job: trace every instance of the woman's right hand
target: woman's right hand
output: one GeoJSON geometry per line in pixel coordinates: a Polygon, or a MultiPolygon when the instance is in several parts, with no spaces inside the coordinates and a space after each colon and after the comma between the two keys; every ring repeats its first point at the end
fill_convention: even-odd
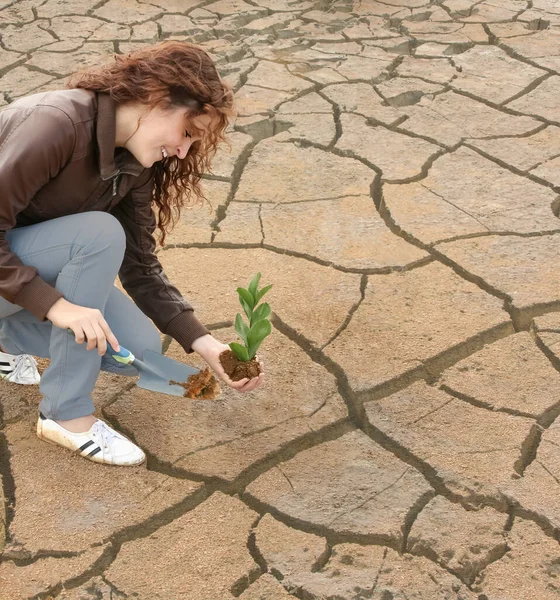
{"type": "Polygon", "coordinates": [[[71,329],[74,333],[76,342],[80,344],[86,341],[87,343],[86,349],[91,350],[97,347],[99,356],[103,356],[107,349],[107,342],[109,342],[113,349],[118,352],[120,348],[117,340],[103,316],[100,310],[85,307],[73,304],[63,298],[59,298],[52,306],[47,313],[46,316],[54,325],[62,329],[71,329]]]}

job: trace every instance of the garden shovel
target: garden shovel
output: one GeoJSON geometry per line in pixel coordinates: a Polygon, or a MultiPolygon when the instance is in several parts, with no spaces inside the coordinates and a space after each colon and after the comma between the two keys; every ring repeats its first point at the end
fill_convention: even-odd
{"type": "MultiPolygon", "coordinates": [[[[137,369],[140,375],[137,385],[144,389],[176,396],[183,396],[186,388],[177,384],[186,383],[189,376],[199,372],[199,370],[184,364],[151,350],[145,350],[143,354],[143,360],[138,359],[132,352],[120,345],[120,351],[116,352],[107,341],[107,352],[113,359],[122,364],[131,365],[137,369]]],[[[73,330],[68,331],[74,336],[73,330]]]]}

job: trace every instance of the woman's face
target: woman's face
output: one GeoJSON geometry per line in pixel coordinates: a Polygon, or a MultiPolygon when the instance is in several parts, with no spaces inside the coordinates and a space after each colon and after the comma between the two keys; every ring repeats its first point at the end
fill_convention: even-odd
{"type": "MultiPolygon", "coordinates": [[[[201,134],[189,131],[189,125],[187,121],[187,109],[183,107],[172,107],[165,109],[155,107],[146,114],[142,115],[139,120],[137,129],[124,145],[145,168],[149,168],[156,162],[166,157],[177,156],[181,159],[186,156],[192,143],[201,139],[201,134]]],[[[207,131],[210,125],[211,119],[210,115],[201,115],[191,120],[200,131],[207,131]]]]}

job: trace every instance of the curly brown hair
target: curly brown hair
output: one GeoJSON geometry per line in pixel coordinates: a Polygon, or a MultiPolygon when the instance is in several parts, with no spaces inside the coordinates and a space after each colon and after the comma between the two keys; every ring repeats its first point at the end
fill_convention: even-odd
{"type": "Polygon", "coordinates": [[[157,226],[160,231],[160,243],[164,245],[166,233],[176,224],[182,207],[189,203],[195,203],[204,199],[200,184],[202,173],[210,171],[210,163],[219,143],[225,139],[225,131],[233,112],[233,95],[230,87],[221,79],[211,58],[204,50],[190,43],[178,41],[168,41],[139,49],[126,55],[115,55],[114,60],[104,65],[77,72],[67,81],[66,88],[81,88],[109,94],[117,104],[137,102],[153,107],[169,108],[178,106],[187,108],[187,119],[190,131],[201,134],[191,120],[203,114],[210,116],[212,125],[201,140],[193,143],[184,159],[172,156],[155,163],[153,201],[157,207],[157,226]]]}

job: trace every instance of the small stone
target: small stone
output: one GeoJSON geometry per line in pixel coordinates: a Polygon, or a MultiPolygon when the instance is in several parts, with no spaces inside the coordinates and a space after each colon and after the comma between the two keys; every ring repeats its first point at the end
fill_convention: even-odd
{"type": "Polygon", "coordinates": [[[504,499],[498,488],[509,483],[515,473],[514,468],[520,457],[522,446],[534,424],[534,420],[491,411],[470,405],[422,382],[418,382],[397,393],[366,405],[367,418],[373,426],[432,468],[437,476],[451,492],[475,503],[480,495],[491,498],[506,510],[504,499]]]}
{"type": "Polygon", "coordinates": [[[440,147],[418,138],[395,132],[381,126],[370,126],[362,116],[341,114],[342,133],[335,146],[353,156],[364,159],[381,170],[383,181],[398,181],[416,177],[421,174],[425,164],[433,157],[442,151],[440,147]]]}
{"type": "Polygon", "coordinates": [[[438,247],[441,252],[463,268],[481,278],[489,285],[510,297],[515,308],[525,310],[560,300],[559,288],[550,274],[550,265],[554,263],[560,249],[560,238],[554,235],[538,236],[527,238],[512,236],[491,236],[468,240],[445,243],[438,247]]]}
{"type": "MultiPolygon", "coordinates": [[[[261,204],[260,216],[263,226],[265,244],[315,257],[333,264],[345,267],[379,269],[389,267],[403,267],[427,256],[427,254],[393,234],[386,226],[376,209],[370,197],[358,196],[326,201],[297,203],[284,205],[281,210],[275,205],[261,204]]],[[[224,222],[225,232],[228,224],[224,222]]]]}
{"type": "Polygon", "coordinates": [[[353,390],[361,392],[375,388],[405,374],[411,374],[420,369],[425,362],[490,331],[511,329],[509,316],[502,308],[503,301],[492,297],[439,263],[433,263],[407,272],[370,276],[363,300],[346,328],[324,349],[325,353],[343,369],[353,390]]]}
{"type": "Polygon", "coordinates": [[[258,501],[291,518],[328,529],[340,534],[354,534],[374,537],[380,540],[392,539],[396,544],[402,541],[404,523],[410,510],[422,498],[428,497],[434,492],[420,473],[396,458],[358,430],[334,440],[301,452],[291,459],[267,471],[248,486],[245,492],[258,501]]]}
{"type": "Polygon", "coordinates": [[[496,46],[477,46],[453,58],[454,62],[459,69],[459,73],[452,83],[453,87],[498,104],[505,102],[525,89],[536,79],[546,74],[546,71],[531,66],[511,58],[501,49],[496,46]]]}
{"type": "Polygon", "coordinates": [[[531,335],[525,331],[486,346],[478,352],[460,361],[443,373],[441,383],[453,392],[462,394],[484,404],[492,410],[507,409],[523,415],[538,418],[545,411],[556,404],[560,395],[560,382],[557,372],[546,357],[537,347],[531,335]]]}
{"type": "Polygon", "coordinates": [[[279,574],[284,578],[301,571],[310,571],[327,550],[326,540],[318,536],[293,529],[274,519],[270,514],[266,514],[259,523],[255,532],[255,541],[257,548],[263,557],[270,572],[279,574]]]}
{"type": "Polygon", "coordinates": [[[4,600],[37,597],[51,597],[50,592],[54,592],[55,588],[73,579],[92,567],[99,560],[106,549],[105,545],[88,550],[76,557],[64,558],[41,558],[26,566],[19,566],[15,563],[5,559],[0,562],[0,597],[4,600]]]}
{"type": "Polygon", "coordinates": [[[199,600],[233,599],[233,593],[240,584],[246,584],[258,576],[259,570],[248,551],[247,542],[251,526],[258,515],[235,498],[216,492],[206,501],[158,530],[156,535],[142,538],[123,544],[116,559],[105,572],[106,579],[124,594],[150,598],[180,598],[195,597],[199,600]]]}
{"type": "Polygon", "coordinates": [[[25,422],[7,426],[5,430],[11,456],[11,467],[17,492],[17,506],[10,527],[11,544],[5,550],[22,545],[27,552],[50,551],[79,552],[95,544],[104,542],[113,534],[127,527],[137,525],[190,496],[195,497],[201,493],[202,484],[169,478],[140,466],[123,469],[109,468],[86,460],[62,448],[39,440],[30,426],[25,422]],[[74,484],[68,486],[70,479],[74,484]]]}
{"type": "Polygon", "coordinates": [[[371,186],[375,173],[359,162],[350,158],[343,158],[315,148],[299,148],[292,144],[278,143],[273,140],[267,140],[256,145],[243,172],[235,198],[237,201],[266,202],[281,204],[287,202],[314,200],[354,195],[369,195],[371,186]]]}
{"type": "Polygon", "coordinates": [[[478,574],[482,569],[505,553],[506,545],[504,530],[507,520],[507,514],[500,513],[489,507],[476,511],[466,511],[460,505],[451,503],[442,496],[436,496],[420,513],[413,525],[408,540],[408,549],[411,553],[434,559],[448,570],[452,572],[467,584],[472,584],[478,574]]]}
{"type": "Polygon", "coordinates": [[[371,597],[381,600],[414,599],[425,600],[475,600],[476,596],[472,594],[458,579],[427,559],[408,555],[401,555],[389,548],[381,546],[365,546],[354,544],[340,544],[333,547],[332,555],[326,566],[317,573],[300,573],[283,582],[289,591],[300,592],[305,589],[306,598],[337,598],[348,600],[371,597]],[[376,596],[370,595],[373,589],[376,596]]]}
{"type": "Polygon", "coordinates": [[[239,598],[241,600],[293,600],[293,596],[287,593],[281,584],[271,575],[266,574],[262,576],[245,591],[239,598]]]}
{"type": "Polygon", "coordinates": [[[537,115],[556,122],[560,121],[560,107],[557,101],[558,95],[560,92],[560,76],[552,76],[541,83],[533,90],[512,102],[508,103],[507,107],[528,115],[537,115]]]}
{"type": "Polygon", "coordinates": [[[510,551],[500,560],[488,566],[481,576],[480,580],[475,587],[476,591],[481,592],[489,599],[508,598],[537,598],[541,600],[557,600],[560,595],[560,586],[558,582],[558,576],[560,561],[560,549],[557,541],[545,535],[536,524],[525,520],[516,519],[512,530],[508,536],[508,544],[510,551]]]}

